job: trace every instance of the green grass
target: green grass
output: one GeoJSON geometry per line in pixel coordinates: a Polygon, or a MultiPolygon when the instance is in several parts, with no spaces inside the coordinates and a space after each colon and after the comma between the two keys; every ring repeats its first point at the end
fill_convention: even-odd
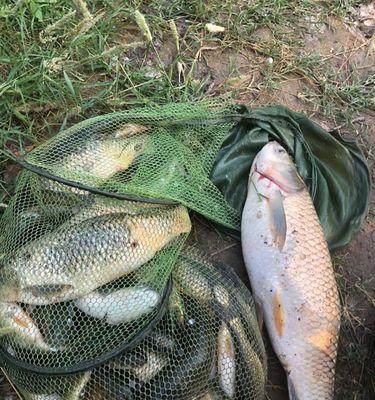
{"type": "MultiPolygon", "coordinates": [[[[354,81],[341,86],[339,82],[322,82],[316,75],[316,64],[307,57],[300,59],[295,57],[303,44],[297,31],[292,35],[285,30],[297,26],[301,15],[315,15],[319,6],[310,1],[262,0],[242,4],[232,0],[222,2],[197,0],[186,2],[181,0],[165,1],[93,1],[87,6],[92,16],[97,19],[95,23],[86,23],[81,8],[68,1],[42,0],[21,0],[7,3],[0,8],[1,35],[0,48],[0,122],[1,148],[5,149],[14,146],[23,150],[24,146],[54,134],[68,123],[100,113],[146,104],[185,100],[204,96],[208,85],[209,76],[195,78],[200,48],[207,45],[246,51],[255,50],[255,54],[272,57],[276,59],[284,58],[281,67],[271,69],[265,79],[271,86],[281,80],[284,75],[295,72],[304,74],[319,86],[323,95],[319,100],[324,108],[333,103],[342,102],[356,110],[369,106],[369,101],[363,91],[364,82],[354,81]],[[134,12],[138,8],[145,15],[154,39],[152,44],[145,42],[134,19],[134,12]],[[166,65],[163,43],[173,43],[173,37],[168,20],[173,18],[179,30],[180,52],[176,51],[172,44],[171,58],[166,65]],[[251,36],[258,28],[268,28],[275,38],[271,43],[253,40],[251,36]],[[212,35],[203,28],[208,21],[222,25],[227,29],[223,35],[212,35]],[[184,73],[179,76],[178,65],[184,67],[184,73]]],[[[352,2],[335,2],[323,11],[345,10],[352,2]]]]}
{"type": "MultiPolygon", "coordinates": [[[[1,187],[5,188],[4,169],[10,156],[21,153],[71,124],[91,116],[132,107],[193,99],[227,93],[234,97],[256,92],[277,90],[285,77],[298,76],[315,89],[306,88],[301,94],[310,104],[306,112],[320,110],[328,116],[341,116],[348,121],[359,111],[374,106],[371,91],[373,83],[358,75],[354,66],[349,76],[337,75],[329,59],[313,52],[305,53],[303,33],[309,30],[306,19],[323,20],[329,15],[344,16],[356,1],[335,1],[321,4],[310,0],[258,0],[250,2],[226,1],[181,0],[121,1],[91,1],[88,6],[83,0],[69,1],[43,0],[3,0],[0,4],[0,138],[1,149],[0,162],[2,169],[1,187]],[[259,71],[262,79],[244,90],[238,90],[225,83],[218,88],[212,88],[214,72],[202,68],[207,50],[221,58],[221,51],[245,54],[249,59],[249,70],[259,71]],[[151,43],[145,39],[135,21],[134,12],[138,9],[145,15],[153,38],[151,43]],[[207,21],[225,27],[225,32],[218,35],[209,33],[205,28],[207,21]],[[271,40],[264,40],[254,35],[260,28],[269,32],[271,40]],[[265,68],[262,59],[272,57],[275,61],[271,68],[265,68]],[[169,23],[173,19],[179,36],[174,36],[169,23]]],[[[230,55],[227,83],[241,75],[234,56],[230,55]]]]}

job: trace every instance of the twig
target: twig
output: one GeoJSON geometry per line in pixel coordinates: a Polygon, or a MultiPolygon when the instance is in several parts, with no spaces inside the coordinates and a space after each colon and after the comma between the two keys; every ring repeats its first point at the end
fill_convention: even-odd
{"type": "MultiPolygon", "coordinates": [[[[353,124],[355,123],[364,122],[365,120],[365,118],[363,117],[359,117],[354,119],[350,122],[353,124]]],[[[335,126],[335,127],[330,130],[332,131],[337,131],[345,127],[348,124],[341,124],[337,126],[335,126]]]]}
{"type": "Polygon", "coordinates": [[[223,252],[224,252],[238,245],[238,243],[233,243],[221,249],[210,254],[210,257],[220,254],[223,252]]]}

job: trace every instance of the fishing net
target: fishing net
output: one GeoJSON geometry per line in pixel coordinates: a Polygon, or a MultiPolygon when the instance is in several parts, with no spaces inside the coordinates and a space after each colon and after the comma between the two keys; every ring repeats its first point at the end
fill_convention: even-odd
{"type": "MultiPolygon", "coordinates": [[[[35,172],[73,187],[72,191],[78,194],[81,189],[120,198],[128,198],[168,202],[178,202],[223,225],[234,228],[238,226],[239,216],[208,177],[216,155],[225,137],[236,121],[228,118],[235,110],[233,106],[210,101],[193,104],[174,104],[158,108],[150,108],[110,114],[87,120],[70,128],[38,147],[24,158],[24,165],[35,172]]],[[[47,188],[54,192],[67,191],[59,182],[47,182],[47,188]]]]}
{"type": "Polygon", "coordinates": [[[0,222],[0,357],[5,371],[23,398],[44,400],[101,399],[135,399],[262,398],[264,386],[264,352],[250,295],[234,275],[215,269],[191,249],[183,249],[191,228],[189,209],[229,228],[238,227],[239,213],[232,208],[209,178],[213,162],[226,135],[235,122],[228,118],[235,108],[224,104],[206,102],[117,113],[88,120],[62,132],[17,161],[25,167],[19,177],[15,192],[0,222]]]}
{"type": "Polygon", "coordinates": [[[112,199],[82,191],[76,193],[59,186],[60,193],[48,193],[46,179],[26,170],[20,177],[17,190],[3,217],[2,224],[3,233],[0,244],[1,254],[6,254],[2,259],[0,294],[2,298],[17,303],[4,303],[0,308],[0,316],[4,330],[16,326],[20,331],[3,337],[2,347],[21,362],[40,367],[48,367],[62,372],[68,369],[96,363],[98,357],[105,358],[109,352],[119,351],[159,315],[167,299],[167,290],[172,268],[191,227],[188,211],[183,206],[152,204],[112,199]],[[25,338],[22,334],[23,324],[25,330],[31,330],[30,335],[25,338]],[[82,322],[75,326],[76,319],[82,322]]]}
{"type": "MultiPolygon", "coordinates": [[[[140,399],[263,399],[265,378],[265,352],[256,320],[254,307],[251,297],[243,284],[227,266],[210,264],[192,248],[186,248],[179,257],[173,270],[170,293],[165,313],[162,317],[140,342],[124,352],[93,368],[80,373],[61,376],[48,376],[16,368],[11,364],[4,363],[7,374],[24,399],[62,400],[81,399],[140,399]]],[[[86,322],[82,317],[73,319],[73,326],[65,320],[59,324],[69,324],[69,330],[81,328],[86,322]]],[[[98,329],[103,325],[97,321],[98,329]]]]}

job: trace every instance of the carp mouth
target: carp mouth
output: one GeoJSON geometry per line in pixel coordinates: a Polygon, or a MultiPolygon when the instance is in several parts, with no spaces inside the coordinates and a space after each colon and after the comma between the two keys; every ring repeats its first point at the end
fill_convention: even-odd
{"type": "Polygon", "coordinates": [[[283,189],[279,182],[275,181],[274,178],[271,177],[265,173],[260,172],[257,167],[257,165],[255,162],[253,173],[251,174],[253,174],[256,172],[259,176],[257,180],[259,183],[259,181],[264,179],[269,181],[268,187],[270,187],[271,183],[274,183],[279,189],[283,190],[283,189]]]}

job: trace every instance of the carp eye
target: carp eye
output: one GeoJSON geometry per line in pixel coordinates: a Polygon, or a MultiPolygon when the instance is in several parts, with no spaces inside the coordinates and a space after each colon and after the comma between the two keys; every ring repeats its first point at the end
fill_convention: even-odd
{"type": "Polygon", "coordinates": [[[283,154],[281,153],[286,153],[285,149],[281,148],[280,147],[277,151],[279,152],[277,153],[283,154]]]}

